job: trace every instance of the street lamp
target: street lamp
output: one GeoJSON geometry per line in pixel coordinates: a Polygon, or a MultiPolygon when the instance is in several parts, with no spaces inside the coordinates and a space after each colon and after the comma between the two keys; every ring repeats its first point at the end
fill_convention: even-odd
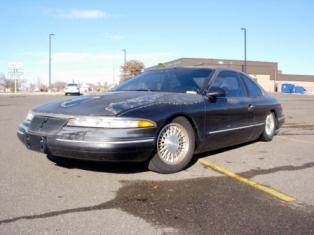
{"type": "Polygon", "coordinates": [[[53,34],[49,34],[49,90],[51,90],[51,42],[52,36],[56,36],[53,34]]]}
{"type": "Polygon", "coordinates": [[[242,28],[240,29],[244,31],[244,72],[247,72],[247,44],[246,40],[247,42],[246,33],[246,28],[242,28]]]}
{"type": "Polygon", "coordinates": [[[124,67],[126,64],[127,57],[125,56],[127,56],[126,53],[127,53],[126,50],[127,49],[122,49],[122,50],[124,53],[124,67]]]}

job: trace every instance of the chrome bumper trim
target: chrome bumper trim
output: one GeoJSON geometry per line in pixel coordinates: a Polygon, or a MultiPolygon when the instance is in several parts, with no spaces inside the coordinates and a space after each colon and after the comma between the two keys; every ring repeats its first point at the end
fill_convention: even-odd
{"type": "Polygon", "coordinates": [[[138,140],[134,140],[118,141],[89,141],[79,140],[61,139],[59,138],[55,140],[61,142],[75,143],[79,143],[94,144],[127,144],[138,143],[142,143],[153,142],[154,140],[154,138],[142,139],[138,140]]]}
{"type": "Polygon", "coordinates": [[[255,124],[244,126],[232,128],[217,130],[215,131],[211,131],[207,134],[213,134],[225,132],[237,130],[249,128],[257,126],[261,126],[266,124],[263,123],[259,123],[255,124]]]}
{"type": "Polygon", "coordinates": [[[24,135],[25,133],[19,130],[17,130],[17,133],[21,135],[24,135]]]}

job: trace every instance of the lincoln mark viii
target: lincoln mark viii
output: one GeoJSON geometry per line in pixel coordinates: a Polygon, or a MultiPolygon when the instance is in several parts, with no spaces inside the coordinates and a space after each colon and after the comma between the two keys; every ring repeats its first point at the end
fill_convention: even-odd
{"type": "Polygon", "coordinates": [[[19,138],[29,149],[41,152],[59,158],[68,158],[92,161],[126,161],[145,162],[150,170],[162,173],[173,173],[186,168],[192,160],[194,154],[209,151],[256,140],[270,141],[284,122],[281,105],[277,100],[269,95],[253,80],[247,74],[234,70],[218,68],[182,67],[184,68],[170,68],[147,71],[121,84],[113,91],[99,95],[83,96],[42,105],[31,110],[24,121],[20,125],[17,132],[19,138]]]}

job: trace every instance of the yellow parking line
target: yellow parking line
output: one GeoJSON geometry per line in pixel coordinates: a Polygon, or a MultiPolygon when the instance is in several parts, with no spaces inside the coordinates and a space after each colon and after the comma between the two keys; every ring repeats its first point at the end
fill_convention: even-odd
{"type": "Polygon", "coordinates": [[[290,137],[278,136],[279,137],[282,139],[289,140],[296,142],[310,144],[312,144],[313,146],[314,142],[303,140],[298,139],[290,137]]]}
{"type": "Polygon", "coordinates": [[[291,197],[287,195],[277,191],[271,188],[255,182],[241,176],[223,167],[217,165],[207,160],[201,159],[199,159],[198,162],[207,167],[209,167],[214,170],[218,172],[228,176],[234,179],[249,185],[266,193],[267,193],[284,201],[289,202],[295,201],[295,198],[291,197]]]}

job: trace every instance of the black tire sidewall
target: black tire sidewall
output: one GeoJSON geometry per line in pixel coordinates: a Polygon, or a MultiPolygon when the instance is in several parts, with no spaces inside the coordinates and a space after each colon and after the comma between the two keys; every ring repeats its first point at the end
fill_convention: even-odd
{"type": "MultiPolygon", "coordinates": [[[[171,123],[175,123],[180,125],[185,129],[188,134],[189,138],[189,149],[184,159],[180,162],[178,164],[172,165],[165,163],[160,157],[157,150],[157,147],[154,155],[151,159],[148,164],[148,168],[153,171],[166,174],[169,173],[174,173],[183,170],[189,164],[193,157],[195,148],[195,133],[193,128],[190,123],[186,118],[182,117],[177,117],[171,121],[171,123]]],[[[162,127],[161,130],[163,129],[162,127]]],[[[160,132],[158,135],[159,136],[160,132]]]]}
{"type": "Polygon", "coordinates": [[[262,136],[262,140],[267,141],[271,141],[273,138],[275,134],[276,129],[276,125],[275,116],[273,112],[271,112],[265,117],[265,121],[264,130],[262,136]],[[271,114],[273,118],[273,120],[275,125],[274,128],[270,134],[267,134],[266,129],[266,120],[268,116],[269,115],[271,114]]]}

